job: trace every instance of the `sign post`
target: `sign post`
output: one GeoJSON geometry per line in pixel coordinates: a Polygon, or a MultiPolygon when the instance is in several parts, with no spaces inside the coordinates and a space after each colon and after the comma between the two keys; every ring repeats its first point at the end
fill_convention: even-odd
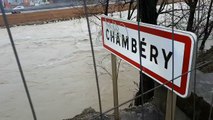
{"type": "Polygon", "coordinates": [[[175,120],[175,116],[176,102],[177,95],[172,92],[173,91],[168,90],[167,93],[167,98],[166,107],[166,111],[165,120],[175,120]]]}
{"type": "Polygon", "coordinates": [[[170,28],[168,28],[149,24],[141,23],[139,28],[136,22],[121,20],[104,16],[101,18],[102,24],[102,32],[103,46],[113,54],[119,57],[132,65],[138,69],[140,69],[140,63],[139,61],[141,56],[142,65],[143,67],[142,69],[143,73],[147,75],[159,83],[164,84],[167,88],[171,90],[173,89],[175,93],[181,97],[187,97],[189,91],[189,87],[190,79],[192,74],[191,71],[193,67],[193,58],[195,54],[196,35],[190,32],[188,32],[177,30],[174,31],[174,35],[173,36],[170,28]],[[142,39],[138,40],[138,29],[140,29],[140,34],[141,38],[142,39]],[[173,68],[172,61],[174,61],[174,71],[172,71],[173,68]],[[174,51],[172,47],[174,41],[174,51]],[[173,79],[172,73],[175,77],[173,79]]]}
{"type": "Polygon", "coordinates": [[[118,76],[117,69],[117,64],[116,66],[117,62],[116,57],[114,54],[111,54],[112,69],[112,77],[113,89],[113,93],[114,107],[116,107],[114,110],[114,118],[115,120],[119,120],[119,108],[117,106],[119,105],[118,98],[118,89],[117,74],[118,76]]]}

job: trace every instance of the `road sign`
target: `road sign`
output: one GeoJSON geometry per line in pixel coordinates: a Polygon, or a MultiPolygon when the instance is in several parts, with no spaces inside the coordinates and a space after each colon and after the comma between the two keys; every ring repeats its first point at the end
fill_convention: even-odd
{"type": "Polygon", "coordinates": [[[103,46],[108,50],[117,56],[126,61],[138,69],[142,68],[142,71],[147,75],[152,78],[160,84],[167,83],[165,86],[171,90],[173,86],[174,92],[180,96],[185,97],[188,95],[191,72],[189,72],[193,67],[193,59],[195,52],[196,35],[192,33],[178,30],[174,30],[174,35],[172,34],[172,30],[169,28],[153,25],[142,23],[138,26],[137,22],[121,20],[104,16],[101,18],[102,24],[102,32],[103,46]],[[141,63],[142,67],[140,67],[140,56],[141,58],[141,63]],[[174,78],[177,78],[173,81],[173,85],[171,80],[174,78]],[[140,31],[140,42],[138,35],[140,31]],[[173,62],[173,57],[174,59],[174,65],[173,62]]]}

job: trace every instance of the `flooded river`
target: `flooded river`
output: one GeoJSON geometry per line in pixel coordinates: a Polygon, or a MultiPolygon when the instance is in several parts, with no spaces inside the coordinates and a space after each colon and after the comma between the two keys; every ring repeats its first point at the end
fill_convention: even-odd
{"type": "MultiPolygon", "coordinates": [[[[98,110],[98,101],[94,71],[89,42],[86,21],[82,19],[39,25],[22,26],[12,27],[11,29],[17,49],[27,82],[37,116],[38,120],[59,120],[72,117],[80,113],[83,109],[91,106],[97,110],[98,110]]],[[[0,28],[0,35],[1,36],[0,43],[0,120],[29,120],[33,119],[22,81],[18,69],[12,49],[9,40],[6,29],[0,28]]],[[[100,84],[101,95],[103,107],[103,110],[107,110],[113,106],[112,92],[111,69],[110,57],[109,52],[102,47],[100,31],[101,30],[99,21],[95,18],[92,18],[91,24],[94,46],[98,67],[98,73],[100,84]]],[[[121,63],[118,83],[119,89],[119,97],[120,103],[132,98],[137,88],[133,81],[138,82],[138,71],[123,61],[121,63]]]]}

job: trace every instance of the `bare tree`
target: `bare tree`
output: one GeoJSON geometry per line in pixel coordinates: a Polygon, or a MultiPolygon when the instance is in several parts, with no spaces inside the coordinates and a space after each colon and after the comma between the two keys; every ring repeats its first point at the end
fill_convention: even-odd
{"type": "Polygon", "coordinates": [[[204,28],[203,32],[202,30],[199,36],[203,36],[202,41],[200,48],[200,50],[203,50],[204,49],[206,40],[207,40],[211,33],[213,28],[213,20],[212,15],[213,17],[212,10],[213,0],[211,0],[209,6],[208,11],[206,12],[208,12],[206,20],[206,23],[204,27],[204,28]]]}
{"type": "MultiPolygon", "coordinates": [[[[210,36],[212,32],[213,26],[213,11],[212,6],[213,0],[186,0],[182,1],[178,2],[180,3],[176,3],[176,8],[174,9],[175,13],[174,15],[175,19],[174,24],[176,28],[193,32],[198,35],[198,40],[200,40],[202,41],[200,46],[199,47],[200,50],[204,50],[206,41],[207,41],[210,36]]],[[[170,19],[172,15],[172,11],[171,7],[167,7],[170,5],[167,5],[166,9],[165,9],[159,13],[161,16],[165,16],[166,15],[168,17],[162,17],[163,20],[160,20],[159,24],[168,26],[169,28],[172,24],[171,19],[170,19]],[[167,21],[167,24],[165,24],[165,21],[167,21]]]]}

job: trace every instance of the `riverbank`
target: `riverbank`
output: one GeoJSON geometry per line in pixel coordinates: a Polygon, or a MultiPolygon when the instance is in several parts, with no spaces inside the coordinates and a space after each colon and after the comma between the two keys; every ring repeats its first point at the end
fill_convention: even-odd
{"type": "MultiPolygon", "coordinates": [[[[57,9],[37,11],[25,12],[18,14],[7,14],[7,16],[9,23],[11,26],[18,25],[24,25],[39,24],[51,22],[56,21],[60,21],[78,18],[85,16],[84,10],[83,6],[73,6],[75,7],[70,7],[61,9],[57,9]]],[[[88,12],[90,15],[103,14],[105,9],[105,7],[100,4],[96,4],[98,5],[89,5],[88,8],[88,12]]],[[[128,9],[128,5],[126,4],[120,3],[118,4],[110,4],[108,9],[109,13],[119,11],[123,11],[128,9]]],[[[4,24],[3,19],[0,19],[0,27],[4,26],[4,24]]],[[[2,15],[0,15],[0,18],[2,18],[2,15]]]]}

